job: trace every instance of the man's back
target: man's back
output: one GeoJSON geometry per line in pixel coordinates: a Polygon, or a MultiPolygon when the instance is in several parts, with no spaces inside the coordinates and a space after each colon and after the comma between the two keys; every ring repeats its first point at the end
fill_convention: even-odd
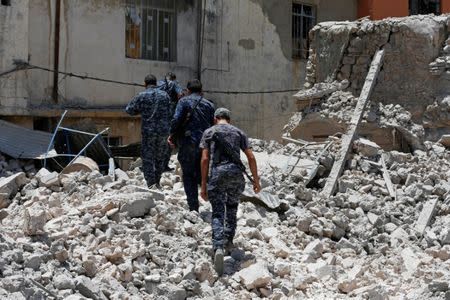
{"type": "Polygon", "coordinates": [[[132,115],[141,114],[142,116],[142,131],[146,133],[152,133],[147,131],[151,130],[153,133],[162,134],[168,134],[170,123],[171,114],[170,109],[170,99],[167,93],[158,89],[153,88],[149,88],[135,97],[128,105],[126,109],[127,113],[132,115]]]}
{"type": "Polygon", "coordinates": [[[191,116],[189,121],[186,125],[185,132],[185,136],[181,142],[181,143],[194,144],[198,145],[201,139],[203,132],[213,124],[214,120],[214,105],[208,100],[197,94],[192,94],[181,99],[178,104],[176,110],[173,123],[172,124],[171,132],[175,131],[175,128],[181,125],[183,121],[186,117],[187,113],[191,112],[191,116]]]}
{"type": "Polygon", "coordinates": [[[215,138],[219,138],[223,139],[231,146],[233,151],[237,157],[240,157],[240,150],[244,151],[250,147],[247,135],[243,131],[236,127],[230,124],[217,124],[210,128],[205,131],[199,148],[209,149],[210,151],[212,167],[228,165],[233,165],[232,167],[238,171],[239,171],[239,168],[233,164],[230,158],[220,146],[215,142],[215,138]]]}

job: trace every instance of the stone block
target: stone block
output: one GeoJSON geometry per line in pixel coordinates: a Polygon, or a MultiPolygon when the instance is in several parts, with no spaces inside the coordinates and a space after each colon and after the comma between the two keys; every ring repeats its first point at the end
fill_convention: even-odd
{"type": "Polygon", "coordinates": [[[59,290],[74,289],[75,287],[75,283],[72,277],[68,275],[64,274],[60,274],[53,277],[53,285],[59,290]]]}
{"type": "Polygon", "coordinates": [[[100,289],[100,286],[91,281],[88,277],[84,276],[78,276],[76,279],[76,289],[84,296],[91,299],[98,300],[102,300],[107,299],[106,297],[100,289]]]}
{"type": "Polygon", "coordinates": [[[21,172],[16,174],[15,174],[8,177],[0,178],[0,194],[4,194],[4,197],[10,197],[18,191],[22,186],[26,184],[27,180],[25,173],[21,172]]]}
{"type": "Polygon", "coordinates": [[[274,273],[279,276],[281,277],[285,277],[285,276],[290,274],[291,270],[291,267],[289,262],[281,259],[277,259],[275,262],[274,267],[274,273]]]}
{"type": "Polygon", "coordinates": [[[140,217],[144,216],[150,212],[150,209],[156,206],[153,196],[153,193],[136,192],[127,196],[128,200],[121,206],[120,211],[128,214],[128,216],[132,218],[136,217],[140,217]]]}
{"type": "Polygon", "coordinates": [[[269,243],[270,243],[275,252],[275,256],[278,257],[282,258],[286,258],[290,255],[291,251],[291,249],[281,240],[275,237],[276,238],[272,238],[269,243]]]}
{"type": "Polygon", "coordinates": [[[272,278],[269,272],[265,263],[260,261],[248,267],[243,269],[237,273],[238,278],[240,278],[241,283],[245,286],[248,291],[255,288],[260,288],[268,286],[272,282],[272,278]]]}
{"type": "Polygon", "coordinates": [[[369,140],[362,138],[360,138],[354,142],[354,146],[359,154],[368,157],[374,156],[378,154],[381,148],[380,146],[373,142],[369,140]]]}
{"type": "Polygon", "coordinates": [[[403,260],[403,264],[405,268],[406,272],[406,274],[411,275],[416,271],[420,263],[420,260],[416,255],[412,249],[408,247],[408,248],[403,249],[401,252],[401,256],[403,260]]]}
{"type": "Polygon", "coordinates": [[[31,206],[27,208],[25,208],[24,212],[24,216],[23,229],[25,234],[30,235],[38,235],[44,233],[44,227],[47,221],[47,217],[45,209],[38,203],[36,203],[31,206]]]}

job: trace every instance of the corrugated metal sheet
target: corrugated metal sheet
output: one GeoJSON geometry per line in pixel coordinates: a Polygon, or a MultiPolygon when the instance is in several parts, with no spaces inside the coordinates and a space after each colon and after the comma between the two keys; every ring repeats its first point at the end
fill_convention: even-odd
{"type": "MultiPolygon", "coordinates": [[[[2,120],[0,120],[0,152],[1,152],[15,158],[34,159],[44,159],[46,152],[52,136],[50,133],[28,129],[2,120]]],[[[47,157],[56,157],[57,155],[56,151],[52,148],[47,157]]]]}

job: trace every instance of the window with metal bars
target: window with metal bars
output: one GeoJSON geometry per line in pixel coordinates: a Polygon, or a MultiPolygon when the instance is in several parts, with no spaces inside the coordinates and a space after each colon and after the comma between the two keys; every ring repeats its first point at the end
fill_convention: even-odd
{"type": "Polygon", "coordinates": [[[11,6],[11,0],[1,0],[1,5],[7,6],[11,6]]]}
{"type": "Polygon", "coordinates": [[[294,2],[292,8],[292,30],[293,52],[292,54],[294,58],[308,58],[309,50],[309,32],[313,27],[316,23],[316,10],[314,6],[294,2]]]}
{"type": "Polygon", "coordinates": [[[140,59],[144,59],[162,61],[176,61],[176,13],[175,0],[126,0],[126,57],[140,59]]]}
{"type": "Polygon", "coordinates": [[[409,0],[409,5],[410,15],[421,14],[434,14],[439,15],[441,12],[441,5],[440,0],[409,0]]]}

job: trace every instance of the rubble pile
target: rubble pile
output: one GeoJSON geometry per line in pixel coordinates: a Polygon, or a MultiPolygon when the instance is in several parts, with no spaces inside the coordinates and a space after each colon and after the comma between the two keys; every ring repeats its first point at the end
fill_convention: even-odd
{"type": "Polygon", "coordinates": [[[35,167],[33,161],[27,160],[23,160],[9,159],[4,156],[0,153],[0,177],[6,177],[14,174],[20,172],[31,173],[35,173],[35,167]]]}
{"type": "MultiPolygon", "coordinates": [[[[316,173],[317,184],[310,188],[303,183],[303,177],[275,167],[275,163],[260,161],[263,190],[273,193],[288,207],[283,213],[270,211],[253,203],[242,201],[238,213],[238,229],[235,241],[236,248],[225,259],[225,275],[219,278],[213,268],[210,224],[211,208],[208,202],[201,201],[200,214],[189,212],[179,174],[165,173],[161,182],[163,190],[150,190],[145,187],[143,176],[139,168],[125,172],[117,168],[114,177],[94,171],[60,175],[43,169],[33,175],[21,173],[1,178],[0,190],[10,186],[8,206],[0,211],[1,226],[0,237],[0,297],[15,299],[42,299],[54,297],[69,299],[191,299],[214,297],[235,299],[270,298],[343,298],[354,296],[381,299],[405,296],[409,299],[442,299],[450,295],[450,151],[440,144],[425,143],[425,150],[409,154],[394,151],[383,154],[397,195],[391,199],[378,164],[382,151],[377,145],[366,140],[358,140],[347,170],[339,180],[339,192],[327,200],[320,195],[320,187],[326,179],[326,171],[316,173]],[[429,216],[420,216],[430,208],[429,216]]],[[[299,145],[251,140],[256,154],[279,159],[301,158],[313,160],[322,152],[318,169],[330,169],[338,145],[325,151],[318,149],[309,150],[299,145]]]]}

